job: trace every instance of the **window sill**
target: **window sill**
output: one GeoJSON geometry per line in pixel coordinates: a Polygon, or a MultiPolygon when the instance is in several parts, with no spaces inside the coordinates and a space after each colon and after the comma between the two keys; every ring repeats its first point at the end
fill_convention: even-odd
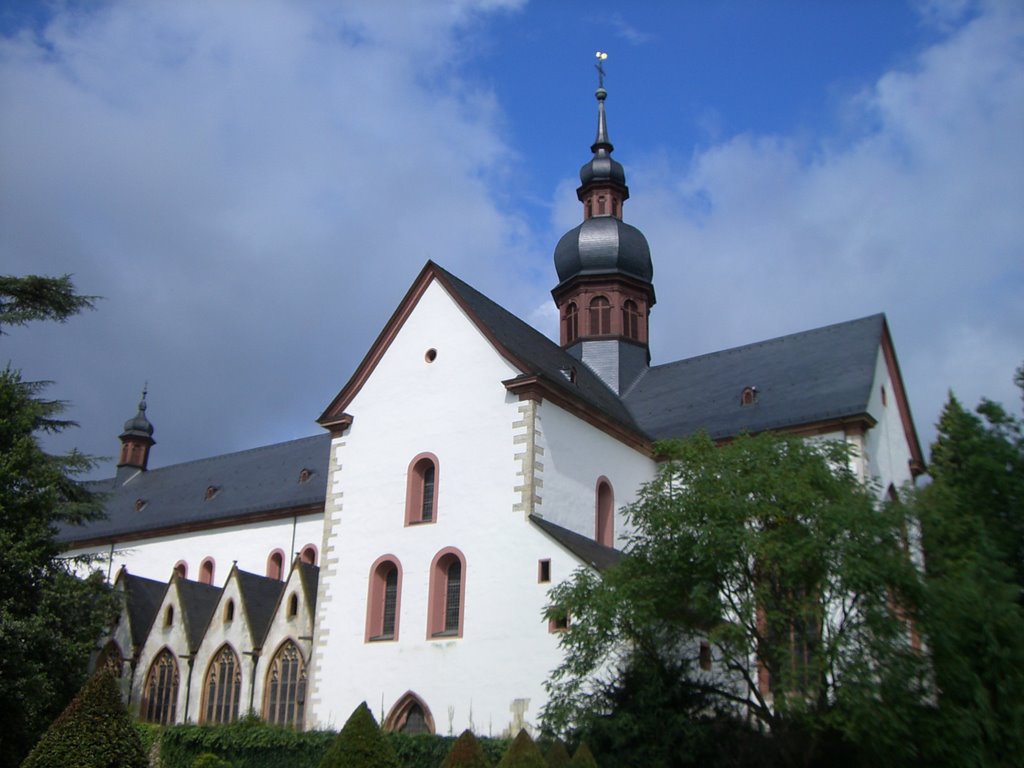
{"type": "Polygon", "coordinates": [[[381,635],[373,636],[368,638],[367,642],[384,642],[393,641],[396,639],[394,634],[387,634],[385,635],[381,635]]]}
{"type": "Polygon", "coordinates": [[[458,638],[460,637],[458,630],[445,630],[447,631],[436,632],[431,635],[431,639],[435,639],[458,638]]]}

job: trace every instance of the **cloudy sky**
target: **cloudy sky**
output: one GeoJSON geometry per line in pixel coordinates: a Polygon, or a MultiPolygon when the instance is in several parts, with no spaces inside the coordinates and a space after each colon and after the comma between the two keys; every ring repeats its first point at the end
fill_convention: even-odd
{"type": "Polygon", "coordinates": [[[919,431],[925,443],[949,389],[970,405],[985,395],[1019,409],[1012,371],[1024,360],[1024,7],[1020,2],[915,1],[648,3],[494,0],[438,2],[8,2],[0,3],[0,273],[72,274],[80,292],[101,296],[96,309],[65,324],[6,329],[0,354],[28,378],[54,380],[50,395],[68,400],[81,428],[53,445],[116,457],[118,433],[148,381],[154,467],[316,433],[315,418],[341,388],[427,258],[435,260],[549,334],[555,335],[552,251],[557,238],[582,218],[574,190],[595,129],[594,50],[607,50],[609,130],[632,191],[624,217],[645,232],[652,246],[658,302],[652,313],[652,354],[662,362],[884,311],[888,316],[919,431]]]}

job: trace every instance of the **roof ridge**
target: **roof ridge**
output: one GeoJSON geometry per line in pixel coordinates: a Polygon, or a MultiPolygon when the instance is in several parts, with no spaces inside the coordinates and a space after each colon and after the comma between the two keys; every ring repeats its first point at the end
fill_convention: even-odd
{"type": "MultiPolygon", "coordinates": [[[[753,349],[783,342],[798,337],[806,337],[826,332],[833,331],[838,328],[864,322],[878,318],[885,320],[885,312],[879,312],[873,314],[849,320],[834,323],[814,328],[781,335],[745,344],[738,345],[724,349],[700,354],[651,366],[644,373],[654,370],[661,370],[710,358],[717,357],[744,350],[753,349]]],[[[636,383],[629,387],[630,391],[636,383]]],[[[643,378],[643,373],[637,380],[643,378]]]]}
{"type": "MultiPolygon", "coordinates": [[[[306,441],[321,440],[329,438],[328,432],[264,445],[237,451],[231,451],[168,465],[147,470],[144,474],[151,475],[166,470],[202,464],[215,461],[219,461],[229,457],[255,453],[306,441]]],[[[98,483],[108,482],[116,480],[115,476],[87,482],[98,483]]]]}

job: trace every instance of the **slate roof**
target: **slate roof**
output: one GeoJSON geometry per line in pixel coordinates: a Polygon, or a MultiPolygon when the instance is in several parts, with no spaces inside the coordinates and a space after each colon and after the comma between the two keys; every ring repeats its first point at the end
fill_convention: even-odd
{"type": "Polygon", "coordinates": [[[473,313],[493,335],[495,339],[517,358],[527,369],[526,374],[539,374],[565,391],[569,396],[580,399],[612,419],[632,430],[642,434],[632,415],[617,395],[591,369],[532,327],[444,269],[435,265],[437,271],[473,313]],[[574,368],[577,372],[575,383],[570,383],[564,372],[574,368]]]}
{"type": "Polygon", "coordinates": [[[560,526],[536,515],[530,515],[529,520],[547,534],[571,552],[583,562],[590,565],[599,571],[603,571],[617,564],[624,556],[621,551],[598,544],[592,539],[560,526]]]}
{"type": "Polygon", "coordinates": [[[884,314],[871,316],[653,367],[642,373],[622,398],[639,424],[654,439],[684,437],[703,429],[714,439],[737,435],[743,431],[756,432],[866,414],[874,378],[877,357],[885,326],[884,314]],[[749,386],[757,388],[757,399],[753,405],[741,405],[742,391],[749,386]]]}
{"type": "Polygon", "coordinates": [[[318,587],[319,567],[301,561],[298,565],[300,579],[306,603],[308,605],[311,612],[315,612],[316,602],[318,587]]]}
{"type": "Polygon", "coordinates": [[[273,616],[285,587],[282,581],[235,569],[234,574],[237,581],[243,609],[245,611],[252,640],[255,647],[261,647],[272,622],[273,616]]]}
{"type": "Polygon", "coordinates": [[[134,647],[139,647],[144,643],[168,587],[168,583],[133,575],[124,570],[118,575],[123,583],[132,643],[134,647]]]}
{"type": "Polygon", "coordinates": [[[222,589],[214,586],[179,578],[174,576],[172,583],[176,584],[184,618],[190,652],[195,652],[200,644],[219,601],[222,589]]]}
{"type": "Polygon", "coordinates": [[[104,504],[107,518],[81,526],[64,525],[56,538],[67,544],[77,541],[124,536],[172,526],[201,524],[224,519],[307,506],[324,506],[331,435],[324,434],[230,454],[140,472],[123,485],[113,478],[89,484],[92,491],[109,494],[104,504]],[[313,472],[306,482],[298,482],[302,468],[313,472]],[[206,500],[206,491],[211,485],[219,489],[212,498],[206,500]],[[136,511],[136,500],[144,501],[143,509],[136,511]]]}

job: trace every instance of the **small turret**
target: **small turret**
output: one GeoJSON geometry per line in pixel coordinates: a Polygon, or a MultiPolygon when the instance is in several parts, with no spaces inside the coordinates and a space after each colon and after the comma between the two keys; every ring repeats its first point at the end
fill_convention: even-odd
{"type": "Polygon", "coordinates": [[[125,470],[136,470],[145,471],[147,467],[150,448],[155,442],[152,437],[154,428],[146,416],[146,403],[147,389],[144,387],[136,415],[124,423],[124,430],[119,437],[122,445],[118,465],[118,475],[121,476],[125,470]]]}

